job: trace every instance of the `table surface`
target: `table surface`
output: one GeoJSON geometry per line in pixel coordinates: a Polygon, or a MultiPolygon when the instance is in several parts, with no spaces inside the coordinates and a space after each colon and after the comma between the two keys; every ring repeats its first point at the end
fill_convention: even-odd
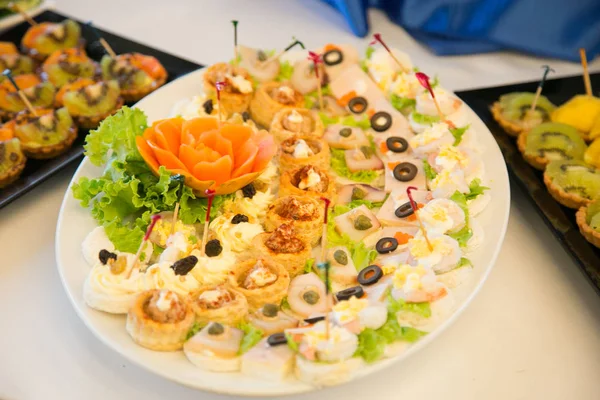
{"type": "MultiPolygon", "coordinates": [[[[510,222],[500,257],[483,289],[455,324],[430,345],[404,363],[364,380],[296,397],[338,399],[369,397],[381,399],[417,398],[428,399],[598,399],[600,388],[600,300],[570,257],[561,248],[520,189],[513,184],[510,222]]],[[[96,339],[78,318],[62,288],[55,263],[54,234],[60,204],[75,167],[71,167],[0,211],[0,242],[4,259],[0,272],[0,399],[161,399],[168,398],[204,400],[227,397],[188,389],[153,375],[123,359],[96,339]]],[[[204,1],[190,0],[105,0],[101,1],[59,0],[57,10],[83,20],[93,18],[97,26],[205,65],[231,58],[231,19],[239,19],[240,43],[282,49],[295,34],[310,48],[327,42],[352,43],[363,49],[369,40],[354,37],[339,14],[317,1],[235,0],[204,1]]],[[[551,63],[558,76],[580,73],[578,64],[529,57],[508,52],[458,57],[437,57],[374,9],[369,13],[372,25],[390,44],[407,51],[424,71],[436,71],[445,87],[456,90],[539,79],[541,64],[551,63]]],[[[593,71],[600,70],[600,59],[590,64],[593,71]]]]}

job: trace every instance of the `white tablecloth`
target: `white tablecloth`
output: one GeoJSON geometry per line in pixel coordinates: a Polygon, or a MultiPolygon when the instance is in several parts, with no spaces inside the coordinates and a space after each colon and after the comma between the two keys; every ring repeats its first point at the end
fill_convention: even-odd
{"type": "MultiPolygon", "coordinates": [[[[600,392],[600,300],[575,264],[562,249],[518,187],[513,185],[511,215],[503,250],[484,288],[456,323],[428,347],[404,363],[367,379],[296,398],[352,399],[357,398],[392,399],[597,399],[600,392]]],[[[55,263],[54,234],[59,207],[75,165],[0,211],[0,399],[43,399],[216,399],[225,397],[191,390],[145,372],[100,343],[77,317],[62,288],[55,263]]],[[[369,39],[354,38],[340,15],[317,1],[171,0],[105,0],[99,1],[61,0],[57,9],[85,21],[92,18],[98,26],[193,61],[208,64],[233,57],[231,19],[239,19],[239,42],[269,48],[284,48],[294,34],[311,48],[328,42],[353,43],[363,49],[369,39]]],[[[496,85],[539,78],[541,64],[550,63],[560,76],[580,73],[579,65],[506,53],[438,58],[375,10],[369,13],[374,32],[380,32],[389,43],[407,51],[423,70],[437,72],[445,86],[454,90],[496,85]]],[[[591,64],[592,70],[600,70],[600,61],[591,64]]]]}

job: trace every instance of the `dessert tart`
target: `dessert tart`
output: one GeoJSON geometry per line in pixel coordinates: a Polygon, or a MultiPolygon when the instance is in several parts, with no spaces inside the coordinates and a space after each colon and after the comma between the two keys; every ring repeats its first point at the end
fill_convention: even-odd
{"type": "Polygon", "coordinates": [[[535,109],[531,113],[531,106],[535,97],[535,93],[521,92],[516,92],[503,95],[493,105],[491,109],[494,118],[510,136],[518,136],[521,132],[530,130],[541,123],[549,122],[551,113],[555,110],[556,106],[549,101],[545,96],[539,96],[535,109]]]}
{"type": "Polygon", "coordinates": [[[313,247],[317,245],[322,235],[323,211],[322,203],[314,197],[289,195],[278,198],[269,206],[264,224],[267,231],[273,231],[283,224],[288,224],[293,225],[298,236],[305,242],[309,244],[313,247]]]}
{"type": "Polygon", "coordinates": [[[304,97],[300,93],[296,91],[287,83],[273,82],[268,82],[261,85],[257,90],[249,105],[249,110],[251,118],[259,125],[265,127],[270,127],[273,120],[276,114],[283,109],[288,108],[302,108],[304,104],[304,97]]]}
{"type": "Polygon", "coordinates": [[[187,358],[196,366],[207,371],[218,372],[235,372],[240,370],[241,359],[239,354],[244,333],[242,330],[216,322],[211,322],[188,340],[183,346],[183,350],[187,358]]]}
{"type": "Polygon", "coordinates": [[[268,303],[279,304],[286,295],[290,280],[287,270],[280,265],[261,259],[249,259],[237,265],[235,270],[229,276],[229,283],[233,289],[240,292],[246,297],[248,304],[250,310],[256,310],[268,303]]]}
{"type": "Polygon", "coordinates": [[[600,248],[600,200],[596,200],[580,208],[576,214],[576,221],[579,227],[581,233],[586,239],[590,243],[599,248],[600,248]]]}
{"type": "Polygon", "coordinates": [[[0,189],[5,187],[16,180],[21,175],[26,163],[26,158],[21,149],[20,141],[16,138],[2,139],[0,137],[0,189]]]}
{"type": "Polygon", "coordinates": [[[546,168],[544,174],[544,181],[550,193],[558,202],[567,207],[577,209],[589,203],[600,195],[600,171],[580,160],[557,160],[549,163],[546,168]]]}
{"type": "Polygon", "coordinates": [[[333,200],[335,191],[335,183],[333,179],[326,170],[310,165],[301,166],[283,173],[280,178],[279,196],[295,195],[298,196],[307,196],[317,198],[325,197],[333,200]]]}
{"type": "Polygon", "coordinates": [[[249,314],[247,318],[250,323],[262,331],[266,335],[274,334],[298,326],[299,322],[298,320],[287,314],[282,310],[278,304],[266,303],[263,306],[254,312],[249,314]]]}
{"type": "Polygon", "coordinates": [[[552,122],[562,123],[573,126],[577,130],[584,140],[589,141],[594,138],[590,134],[595,122],[600,116],[600,98],[586,95],[576,95],[567,102],[554,110],[551,115],[552,122]]]}
{"type": "Polygon", "coordinates": [[[190,295],[192,307],[196,315],[196,320],[201,324],[206,324],[210,322],[218,322],[227,325],[235,325],[244,319],[248,311],[248,303],[244,295],[228,286],[222,285],[220,286],[205,286],[196,291],[192,292],[190,295]]]}
{"type": "Polygon", "coordinates": [[[78,23],[69,19],[67,19],[59,23],[43,22],[30,27],[22,38],[21,44],[22,52],[39,61],[43,61],[53,53],[58,50],[63,50],[78,47],[83,47],[84,43],[81,37],[81,28],[78,23]]]}
{"type": "Polygon", "coordinates": [[[303,272],[306,261],[310,256],[311,252],[311,246],[301,238],[292,224],[282,224],[270,233],[263,233],[256,236],[253,240],[252,253],[256,259],[263,259],[268,263],[274,263],[286,269],[291,278],[303,272]]]}
{"type": "MultiPolygon", "coordinates": [[[[42,82],[38,76],[33,74],[16,75],[14,79],[34,108],[49,108],[53,107],[56,90],[54,86],[49,82],[42,82]]],[[[17,113],[27,109],[27,105],[23,102],[11,83],[7,78],[0,82],[0,117],[4,120],[13,119],[17,113]]]]}
{"type": "Polygon", "coordinates": [[[550,161],[561,160],[577,160],[582,159],[587,148],[586,144],[578,132],[574,127],[560,123],[545,123],[537,126],[530,131],[522,133],[517,140],[518,147],[526,161],[536,169],[543,170],[550,161]]]}
{"type": "Polygon", "coordinates": [[[123,99],[120,95],[120,90],[118,82],[114,80],[96,82],[88,78],[79,78],[74,82],[66,84],[58,91],[55,102],[58,107],[65,107],[78,126],[85,129],[92,129],[98,126],[101,121],[121,108],[124,103],[123,99]]]}
{"type": "Polygon", "coordinates": [[[35,63],[33,59],[29,56],[23,55],[17,53],[13,53],[5,54],[0,52],[0,70],[5,71],[3,70],[9,69],[13,75],[17,75],[28,74],[34,73],[35,69],[35,63]]]}
{"type": "Polygon", "coordinates": [[[98,67],[96,63],[88,57],[84,50],[80,48],[68,48],[70,49],[58,50],[51,54],[44,62],[42,66],[42,73],[45,79],[52,83],[54,86],[59,88],[64,85],[80,78],[92,78],[96,75],[98,67]]]}
{"type": "Polygon", "coordinates": [[[36,159],[46,159],[55,157],[67,151],[72,145],[77,136],[78,130],[65,107],[56,110],[44,109],[40,109],[36,110],[37,116],[32,114],[27,110],[23,111],[16,116],[15,123],[15,137],[20,140],[23,151],[28,157],[36,159]]]}
{"type": "Polygon", "coordinates": [[[158,60],[154,57],[137,53],[118,54],[114,59],[107,54],[102,58],[100,63],[102,72],[102,76],[104,80],[117,80],[121,90],[121,96],[125,102],[135,102],[165,84],[168,77],[167,71],[158,60]]]}
{"type": "Polygon", "coordinates": [[[315,139],[310,137],[300,136],[293,136],[281,142],[279,154],[279,165],[282,172],[296,168],[299,165],[312,165],[324,170],[328,170],[330,163],[330,154],[329,147],[325,141],[321,139],[315,139]]]}
{"type": "Polygon", "coordinates": [[[324,133],[324,125],[322,121],[314,111],[298,108],[283,108],[274,115],[270,127],[270,133],[274,136],[277,141],[282,142],[295,136],[306,138],[320,139],[324,133]]]}
{"type": "Polygon", "coordinates": [[[146,348],[157,351],[173,351],[182,349],[187,335],[194,322],[194,313],[188,299],[169,290],[155,290],[144,291],[137,298],[127,315],[126,330],[136,343],[146,348]]]}
{"type": "Polygon", "coordinates": [[[203,84],[206,94],[212,98],[216,98],[216,82],[227,82],[220,94],[220,100],[221,106],[228,116],[235,113],[242,113],[248,110],[254,91],[250,74],[243,68],[233,66],[226,63],[218,63],[208,67],[203,75],[203,84]]]}

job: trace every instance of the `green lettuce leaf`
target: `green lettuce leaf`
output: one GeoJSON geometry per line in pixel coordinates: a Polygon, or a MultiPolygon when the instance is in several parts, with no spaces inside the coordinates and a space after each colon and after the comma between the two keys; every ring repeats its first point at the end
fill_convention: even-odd
{"type": "Polygon", "coordinates": [[[285,334],[287,341],[288,347],[293,351],[296,353],[299,351],[299,345],[294,339],[292,335],[288,333],[285,334]]]}
{"type": "Polygon", "coordinates": [[[408,114],[413,111],[416,104],[416,100],[405,97],[401,97],[395,94],[391,94],[390,101],[393,107],[399,111],[404,114],[408,114]]]}
{"type": "Polygon", "coordinates": [[[263,338],[264,332],[256,327],[249,323],[243,322],[239,324],[238,328],[244,332],[244,335],[241,342],[240,347],[238,354],[241,355],[245,353],[253,347],[263,338]]]}
{"type": "Polygon", "coordinates": [[[348,169],[345,158],[343,149],[337,149],[331,148],[331,156],[330,163],[332,170],[340,176],[351,180],[355,182],[367,183],[371,183],[380,176],[380,173],[376,171],[364,170],[366,171],[353,172],[348,169]]]}
{"type": "Polygon", "coordinates": [[[435,179],[437,175],[437,173],[430,164],[427,160],[423,160],[424,171],[426,176],[427,181],[431,181],[435,179]]]}
{"type": "MultiPolygon", "coordinates": [[[[312,109],[318,106],[318,90],[315,90],[304,95],[304,102],[305,108],[310,109],[312,109]]],[[[328,96],[332,95],[331,89],[330,89],[328,85],[326,85],[321,88],[322,92],[322,96],[328,96]]]]}
{"type": "Polygon", "coordinates": [[[193,337],[197,332],[201,330],[203,326],[198,322],[196,320],[188,332],[186,336],[186,341],[193,337]]]}
{"type": "Polygon", "coordinates": [[[466,200],[472,200],[476,198],[487,190],[489,190],[489,187],[486,187],[481,185],[481,180],[478,178],[474,179],[473,179],[469,185],[469,193],[465,195],[466,200]]]}
{"type": "Polygon", "coordinates": [[[377,361],[383,356],[385,351],[386,341],[382,339],[381,335],[377,331],[370,328],[367,328],[358,335],[358,347],[354,355],[362,357],[367,363],[371,363],[377,361]]]}
{"type": "Polygon", "coordinates": [[[293,65],[288,61],[284,61],[280,63],[280,69],[279,73],[275,79],[275,80],[279,82],[286,81],[290,80],[294,70],[293,65]]]}
{"type": "Polygon", "coordinates": [[[388,312],[390,315],[394,315],[398,312],[403,311],[411,312],[419,315],[423,317],[427,318],[431,317],[431,310],[430,303],[426,302],[418,303],[408,303],[402,300],[397,300],[392,297],[391,293],[388,293],[388,312]]]}
{"type": "Polygon", "coordinates": [[[319,113],[320,118],[326,127],[330,125],[339,123],[345,126],[362,128],[362,130],[368,130],[371,126],[370,119],[366,116],[358,121],[354,116],[338,117],[329,116],[323,113],[319,113]]]}
{"type": "Polygon", "coordinates": [[[446,234],[456,240],[459,244],[461,248],[466,246],[468,241],[470,240],[473,235],[472,229],[467,225],[469,224],[465,224],[465,225],[462,229],[457,232],[446,234]]]}
{"type": "Polygon", "coordinates": [[[439,78],[437,74],[436,74],[430,84],[431,88],[434,89],[438,86],[439,86],[439,78]]]}
{"type": "Polygon", "coordinates": [[[415,111],[411,115],[415,123],[423,125],[431,125],[434,123],[439,122],[439,117],[437,116],[432,116],[419,113],[415,111]]]}
{"type": "MultiPolygon", "coordinates": [[[[313,271],[313,268],[315,261],[314,257],[309,259],[307,259],[305,263],[304,270],[305,273],[308,273],[313,271]]],[[[286,299],[287,301],[287,298],[286,299]]]]}
{"type": "Polygon", "coordinates": [[[469,129],[470,125],[470,124],[460,128],[450,128],[449,130],[455,139],[454,143],[452,144],[455,146],[459,145],[462,140],[462,137],[467,130],[469,129]]]}
{"type": "Polygon", "coordinates": [[[466,257],[462,257],[459,262],[456,268],[467,267],[467,266],[472,267],[473,267],[473,265],[471,261],[467,258],[466,257]]]}
{"type": "MultiPolygon", "coordinates": [[[[351,209],[353,209],[362,205],[366,205],[365,206],[370,209],[377,208],[381,208],[385,201],[372,202],[372,201],[361,199],[356,199],[345,205],[351,209]]],[[[387,195],[386,198],[387,200],[387,195]]]]}
{"type": "Polygon", "coordinates": [[[370,60],[372,55],[375,51],[375,48],[371,46],[368,46],[365,51],[365,57],[370,60]]]}

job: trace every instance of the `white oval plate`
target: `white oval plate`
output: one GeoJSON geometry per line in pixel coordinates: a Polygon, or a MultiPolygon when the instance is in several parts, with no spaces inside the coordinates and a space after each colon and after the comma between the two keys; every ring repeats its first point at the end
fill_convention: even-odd
{"type": "MultiPolygon", "coordinates": [[[[135,344],[125,331],[125,317],[106,314],[87,307],[83,298],[83,283],[90,268],[82,257],[81,244],[86,235],[97,225],[87,209],[82,208],[72,196],[70,187],[64,197],[59,216],[56,234],[56,253],[58,269],[65,289],[78,315],[95,335],[108,346],[132,362],[162,377],[190,387],[221,393],[248,396],[271,396],[286,395],[310,391],[316,388],[295,380],[281,383],[265,381],[239,374],[205,372],[197,368],[188,361],[182,352],[167,353],[150,351],[135,344]]],[[[477,219],[485,232],[485,239],[479,249],[468,255],[475,267],[470,281],[455,289],[456,304],[454,312],[428,335],[396,356],[364,367],[358,372],[357,377],[365,377],[404,359],[428,344],[453,322],[472,300],[487,277],[498,256],[507,226],[510,202],[510,190],[507,172],[503,157],[492,135],[482,121],[469,109],[472,126],[478,134],[480,144],[485,148],[483,158],[490,183],[492,199],[488,207],[477,219]]],[[[141,100],[137,106],[147,114],[149,122],[168,117],[172,107],[177,101],[202,93],[202,70],[198,70],[180,78],[141,100]]],[[[82,177],[96,177],[101,175],[102,170],[92,165],[86,157],[82,162],[72,179],[71,185],[82,177]]]]}

